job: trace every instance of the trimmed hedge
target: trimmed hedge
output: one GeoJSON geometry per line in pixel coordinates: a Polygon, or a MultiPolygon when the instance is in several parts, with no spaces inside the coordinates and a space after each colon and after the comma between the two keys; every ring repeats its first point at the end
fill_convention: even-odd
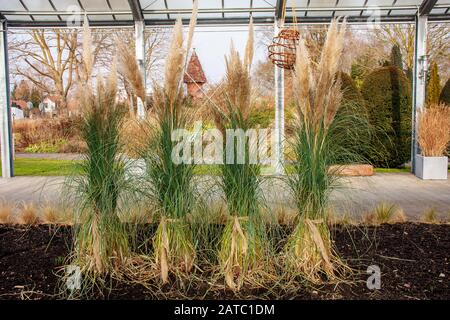
{"type": "Polygon", "coordinates": [[[343,95],[343,103],[351,103],[363,109],[365,109],[365,101],[357,87],[355,82],[351,77],[351,76],[343,72],[340,72],[341,84],[341,88],[343,95]]]}
{"type": "Polygon", "coordinates": [[[450,77],[446,82],[444,86],[441,91],[440,98],[439,97],[440,102],[442,102],[450,106],[450,77]]]}
{"type": "MultiPolygon", "coordinates": [[[[366,107],[366,103],[354,81],[349,74],[341,72],[339,74],[341,81],[341,89],[343,96],[342,104],[336,116],[337,118],[342,116],[341,121],[346,118],[352,126],[351,130],[352,134],[348,134],[345,143],[345,149],[358,157],[357,162],[364,163],[371,162],[367,155],[370,153],[371,145],[370,147],[372,130],[368,120],[368,116],[366,107]]],[[[348,159],[345,155],[342,164],[347,164],[348,159]]]]}
{"type": "Polygon", "coordinates": [[[361,90],[362,95],[366,102],[367,109],[370,123],[375,129],[372,144],[374,150],[367,156],[375,166],[384,167],[397,167],[402,165],[410,159],[411,137],[411,90],[409,81],[402,71],[398,67],[392,66],[388,66],[376,70],[367,76],[363,83],[361,90]]]}

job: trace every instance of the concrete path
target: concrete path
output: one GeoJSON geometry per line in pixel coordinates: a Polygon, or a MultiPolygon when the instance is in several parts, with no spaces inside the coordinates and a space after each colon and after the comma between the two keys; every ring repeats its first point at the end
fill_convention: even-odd
{"type": "MultiPolygon", "coordinates": [[[[421,180],[408,173],[389,173],[383,174],[379,173],[371,177],[352,177],[344,178],[342,187],[334,192],[332,196],[332,202],[337,212],[345,212],[357,217],[369,211],[382,202],[392,203],[403,209],[409,219],[419,219],[425,211],[434,208],[439,217],[446,219],[450,218],[450,180],[442,181],[427,181],[421,180]]],[[[23,202],[33,202],[38,205],[47,202],[60,203],[63,187],[64,177],[16,177],[9,179],[0,178],[0,199],[16,206],[23,202]]],[[[266,199],[270,207],[275,208],[282,206],[293,207],[286,183],[278,179],[271,179],[267,177],[264,180],[263,188],[266,199]]],[[[213,177],[199,177],[199,183],[204,191],[214,189],[211,184],[213,177]]],[[[216,195],[212,199],[216,199],[220,196],[216,195]]]]}
{"type": "Polygon", "coordinates": [[[15,158],[37,159],[56,160],[79,160],[83,159],[81,154],[73,153],[15,153],[15,158]]]}

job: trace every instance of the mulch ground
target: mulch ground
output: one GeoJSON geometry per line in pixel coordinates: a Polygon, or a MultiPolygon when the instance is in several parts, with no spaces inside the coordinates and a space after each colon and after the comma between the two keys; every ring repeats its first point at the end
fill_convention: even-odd
{"type": "MultiPolygon", "coordinates": [[[[317,287],[299,286],[298,292],[290,292],[288,296],[274,294],[274,298],[279,297],[295,299],[450,299],[450,225],[404,223],[404,224],[387,224],[376,227],[336,227],[332,229],[335,245],[340,255],[350,266],[356,270],[351,282],[337,285],[325,285],[317,287]],[[378,265],[381,272],[381,290],[371,290],[367,289],[366,280],[370,276],[366,271],[369,265],[378,265]]],[[[57,228],[46,226],[24,227],[0,225],[0,299],[57,299],[59,278],[56,274],[61,267],[68,252],[71,232],[70,228],[57,228]]],[[[146,299],[153,298],[143,286],[120,283],[115,283],[115,290],[108,295],[109,299],[146,299]]],[[[190,297],[218,298],[223,299],[236,298],[233,293],[225,290],[205,295],[199,288],[195,289],[190,297]]],[[[257,292],[253,292],[252,296],[257,296],[257,292]]]]}

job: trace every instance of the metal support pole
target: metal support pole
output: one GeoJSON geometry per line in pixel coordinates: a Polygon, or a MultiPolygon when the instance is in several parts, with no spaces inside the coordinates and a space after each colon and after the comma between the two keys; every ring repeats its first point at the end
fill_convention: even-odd
{"type": "MultiPolygon", "coordinates": [[[[145,28],[144,21],[135,21],[135,36],[136,58],[137,62],[139,66],[140,72],[141,70],[143,80],[144,88],[145,90],[146,84],[145,59],[145,43],[144,30],[145,28]]],[[[145,113],[144,102],[138,96],[137,101],[137,117],[141,119],[145,117],[145,113]]]]}
{"type": "Polygon", "coordinates": [[[413,85],[412,108],[412,132],[411,155],[412,172],[416,174],[416,155],[420,153],[420,151],[417,140],[418,132],[417,113],[424,107],[425,101],[426,78],[427,64],[428,66],[426,53],[427,51],[426,47],[427,39],[427,25],[428,15],[417,15],[415,22],[415,41],[413,73],[413,85]]]}
{"type": "MultiPolygon", "coordinates": [[[[275,128],[274,132],[275,136],[275,144],[274,148],[275,154],[275,161],[274,165],[276,174],[280,175],[284,173],[284,168],[283,164],[284,160],[284,98],[284,69],[274,66],[275,86],[275,128]]],[[[276,21],[274,28],[275,35],[279,34],[278,33],[278,21],[276,21]]]]}
{"type": "Polygon", "coordinates": [[[10,88],[9,79],[8,56],[7,31],[7,25],[6,21],[1,21],[0,40],[0,132],[1,148],[2,178],[8,178],[13,177],[14,173],[13,166],[13,155],[12,126],[10,107],[10,88]]]}

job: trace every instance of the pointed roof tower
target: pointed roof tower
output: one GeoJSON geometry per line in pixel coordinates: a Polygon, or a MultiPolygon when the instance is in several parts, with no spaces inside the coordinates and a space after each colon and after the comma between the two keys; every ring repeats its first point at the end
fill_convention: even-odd
{"type": "Polygon", "coordinates": [[[203,84],[206,83],[206,78],[202,67],[194,48],[189,61],[186,72],[184,76],[184,83],[188,84],[191,83],[203,84]]]}

